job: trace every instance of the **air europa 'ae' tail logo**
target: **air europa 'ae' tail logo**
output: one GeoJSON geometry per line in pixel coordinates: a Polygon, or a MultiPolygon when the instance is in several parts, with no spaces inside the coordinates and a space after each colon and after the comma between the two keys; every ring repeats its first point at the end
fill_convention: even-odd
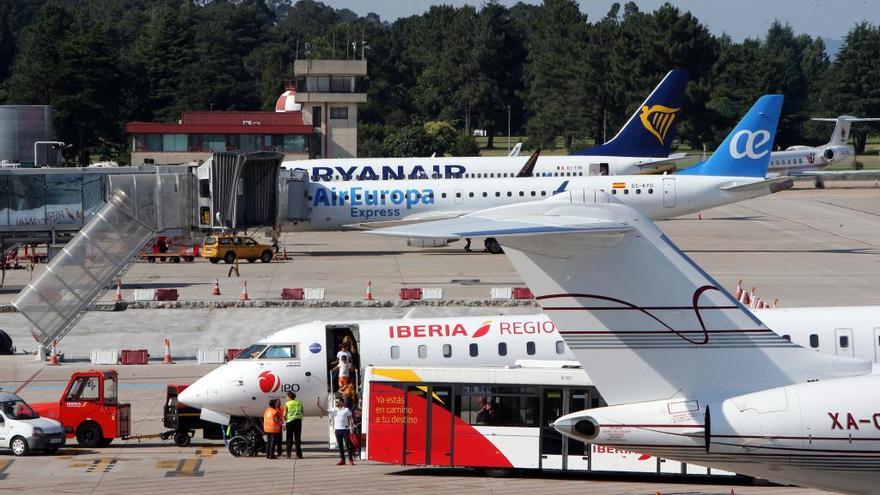
{"type": "Polygon", "coordinates": [[[675,119],[676,114],[681,108],[673,108],[661,105],[652,105],[651,107],[643,106],[640,115],[640,119],[645,129],[657,138],[661,144],[664,144],[664,140],[675,119]]]}

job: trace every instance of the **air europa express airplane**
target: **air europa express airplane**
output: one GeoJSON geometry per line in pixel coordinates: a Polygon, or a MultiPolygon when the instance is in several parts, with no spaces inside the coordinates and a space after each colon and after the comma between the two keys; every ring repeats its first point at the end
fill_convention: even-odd
{"type": "MultiPolygon", "coordinates": [[[[684,154],[669,156],[688,79],[688,70],[671,70],[613,138],[606,143],[574,152],[568,156],[540,156],[533,171],[534,176],[568,177],[592,175],[618,175],[635,173],[680,159],[684,154]]],[[[428,178],[442,179],[457,178],[495,178],[516,177],[526,160],[516,156],[498,157],[444,157],[319,159],[304,161],[289,161],[282,164],[285,169],[305,168],[311,181],[316,182],[340,181],[393,180],[428,178]]]]}
{"type": "MultiPolygon", "coordinates": [[[[606,191],[622,203],[632,206],[652,219],[670,218],[775,192],[790,186],[792,181],[783,178],[765,179],[782,101],[782,95],[769,95],[759,99],[709,160],[672,176],[651,176],[647,175],[592,177],[525,177],[506,180],[488,179],[455,179],[379,181],[355,181],[340,183],[289,182],[286,210],[294,213],[285,228],[292,231],[333,230],[382,226],[401,221],[417,221],[453,218],[487,208],[542,199],[571,190],[587,190],[606,191]]],[[[494,252],[491,238],[486,247],[494,252]]]]}

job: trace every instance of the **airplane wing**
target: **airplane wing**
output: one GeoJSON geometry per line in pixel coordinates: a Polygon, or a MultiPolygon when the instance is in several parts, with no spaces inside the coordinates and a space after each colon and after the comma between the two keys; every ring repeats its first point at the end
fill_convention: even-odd
{"type": "Polygon", "coordinates": [[[422,237],[429,238],[445,237],[451,239],[491,236],[522,236],[571,233],[590,233],[617,234],[630,231],[633,227],[614,221],[605,220],[590,215],[590,208],[584,209],[585,204],[600,207],[620,208],[624,206],[605,193],[589,190],[578,190],[563,193],[543,201],[509,205],[483,210],[456,218],[380,229],[370,232],[380,235],[414,238],[422,237]]]}
{"type": "Polygon", "coordinates": [[[754,182],[740,183],[735,181],[722,186],[721,189],[727,191],[761,191],[769,187],[771,192],[775,193],[793,187],[793,180],[787,176],[779,176],[767,179],[762,181],[754,182]]]}
{"type": "Polygon", "coordinates": [[[651,161],[637,164],[637,167],[644,168],[663,164],[667,164],[674,163],[683,159],[687,158],[687,153],[675,153],[670,155],[666,158],[651,161]]]}
{"type": "Polygon", "coordinates": [[[829,180],[875,180],[880,179],[880,169],[874,169],[870,170],[815,170],[803,171],[795,175],[798,177],[817,177],[829,180]]]}
{"type": "Polygon", "coordinates": [[[533,153],[526,162],[522,168],[515,177],[531,177],[538,158],[541,152],[541,148],[537,148],[533,153]]]}
{"type": "Polygon", "coordinates": [[[512,157],[519,156],[522,148],[523,144],[522,142],[518,142],[511,150],[508,155],[508,156],[512,157]]]}
{"type": "Polygon", "coordinates": [[[475,210],[450,210],[424,213],[411,215],[402,220],[396,220],[376,221],[347,224],[342,227],[350,229],[372,230],[373,229],[384,228],[401,225],[406,225],[423,222],[457,218],[474,212],[475,210]]]}

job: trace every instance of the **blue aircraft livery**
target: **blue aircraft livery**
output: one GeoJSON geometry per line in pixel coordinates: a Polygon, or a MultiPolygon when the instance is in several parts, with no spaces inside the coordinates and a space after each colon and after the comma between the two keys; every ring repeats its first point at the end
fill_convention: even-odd
{"type": "Polygon", "coordinates": [[[645,101],[641,104],[619,132],[607,143],[573,152],[570,155],[591,156],[619,156],[664,157],[669,155],[679,119],[678,114],[681,108],[689,74],[687,70],[676,69],[669,72],[645,101]]]}
{"type": "Polygon", "coordinates": [[[338,191],[336,187],[318,187],[315,191],[311,207],[348,206],[350,210],[350,216],[355,219],[364,220],[379,217],[401,217],[401,209],[409,210],[418,205],[434,205],[434,192],[431,188],[417,189],[371,189],[360,187],[340,188],[338,191]]]}

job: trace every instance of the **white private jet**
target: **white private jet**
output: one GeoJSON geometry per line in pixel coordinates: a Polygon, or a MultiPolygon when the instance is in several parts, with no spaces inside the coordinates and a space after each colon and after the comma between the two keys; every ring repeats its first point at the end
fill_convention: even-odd
{"type": "MultiPolygon", "coordinates": [[[[684,93],[688,80],[688,70],[675,69],[669,72],[615,136],[607,143],[583,149],[566,156],[539,156],[533,172],[533,176],[550,177],[572,177],[592,175],[620,175],[651,171],[660,165],[669,165],[685,156],[683,153],[670,155],[684,93]]],[[[305,169],[311,182],[383,180],[474,178],[516,178],[525,161],[519,156],[520,144],[508,156],[488,157],[340,158],[287,161],[281,165],[285,170],[305,169]]]]}
{"type": "MultiPolygon", "coordinates": [[[[567,415],[553,422],[555,429],[574,439],[717,468],[781,482],[856,494],[880,494],[880,384],[869,360],[813,352],[772,331],[676,247],[646,216],[601,191],[574,191],[538,203],[503,206],[460,218],[385,229],[387,234],[409,237],[472,235],[497,237],[514,265],[609,405],[567,415]]],[[[813,327],[814,322],[802,322],[798,329],[813,327]]]]}
{"type": "MultiPolygon", "coordinates": [[[[512,203],[533,202],[570,189],[591,189],[606,191],[654,219],[670,218],[779,191],[792,185],[788,178],[765,179],[769,158],[782,101],[782,95],[769,95],[760,98],[710,159],[678,174],[660,176],[648,175],[595,177],[525,177],[506,180],[488,179],[378,180],[337,183],[296,182],[287,199],[303,204],[288,204],[286,210],[302,211],[302,218],[289,221],[284,228],[291,231],[338,230],[357,228],[368,228],[403,222],[421,221],[455,217],[483,209],[512,203]]],[[[501,252],[494,239],[486,239],[486,248],[492,252],[501,252]]]]}
{"type": "Polygon", "coordinates": [[[854,150],[847,143],[850,132],[851,124],[855,122],[867,122],[880,121],[880,118],[861,118],[843,115],[836,118],[815,118],[811,120],[818,121],[835,122],[835,127],[827,144],[815,147],[799,145],[789,147],[785,150],[771,153],[770,164],[768,170],[768,174],[772,175],[776,174],[793,176],[802,175],[816,175],[803,172],[820,170],[833,164],[852,164],[855,155],[854,150]]]}

